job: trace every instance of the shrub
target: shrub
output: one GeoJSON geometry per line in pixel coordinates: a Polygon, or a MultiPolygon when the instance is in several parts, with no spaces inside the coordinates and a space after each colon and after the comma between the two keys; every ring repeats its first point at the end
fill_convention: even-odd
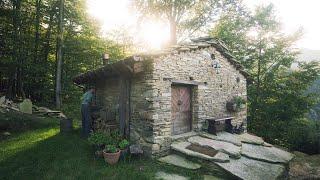
{"type": "Polygon", "coordinates": [[[105,134],[101,132],[94,132],[92,133],[91,133],[88,139],[89,143],[93,145],[99,145],[97,146],[104,145],[106,141],[106,139],[107,139],[105,134]]]}
{"type": "Polygon", "coordinates": [[[111,145],[118,146],[118,145],[121,140],[121,136],[120,136],[118,131],[113,131],[108,135],[106,136],[104,144],[109,145],[111,145]]]}
{"type": "Polygon", "coordinates": [[[315,154],[320,153],[319,150],[320,128],[320,124],[319,122],[311,121],[307,119],[299,119],[294,121],[293,121],[288,124],[288,131],[287,131],[285,139],[287,139],[289,146],[290,150],[295,150],[310,154],[315,154]]]}
{"type": "Polygon", "coordinates": [[[263,121],[255,121],[255,127],[251,129],[253,133],[264,138],[267,142],[288,148],[288,149],[296,151],[300,151],[309,154],[315,154],[319,153],[320,141],[320,122],[313,121],[303,118],[295,119],[289,122],[280,120],[276,121],[272,121],[267,119],[263,121]]]}
{"type": "Polygon", "coordinates": [[[106,145],[105,150],[105,152],[110,153],[116,153],[118,150],[115,145],[112,145],[108,144],[110,145],[106,145]]]}
{"type": "Polygon", "coordinates": [[[127,146],[128,148],[129,142],[129,141],[125,139],[123,139],[119,144],[119,148],[122,150],[126,148],[127,146]]]}

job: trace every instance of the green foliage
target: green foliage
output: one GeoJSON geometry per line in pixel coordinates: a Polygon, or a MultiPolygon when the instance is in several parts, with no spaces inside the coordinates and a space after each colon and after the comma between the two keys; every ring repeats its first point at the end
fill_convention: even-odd
{"type": "Polygon", "coordinates": [[[194,34],[202,30],[207,27],[207,25],[218,19],[221,12],[227,11],[231,7],[236,7],[239,1],[224,1],[209,0],[205,1],[191,0],[178,1],[172,0],[132,0],[133,7],[141,14],[140,20],[144,20],[142,19],[160,20],[164,22],[167,22],[170,27],[170,31],[171,35],[170,39],[173,44],[177,43],[177,37],[179,39],[188,38],[194,34]]]}
{"type": "MultiPolygon", "coordinates": [[[[0,140],[0,179],[35,179],[35,177],[41,177],[41,179],[104,179],[107,177],[113,177],[110,179],[133,179],[146,180],[153,179],[155,173],[161,169],[170,173],[185,175],[193,179],[201,179],[202,175],[195,171],[184,170],[178,167],[168,166],[151,159],[139,158],[133,158],[129,161],[121,161],[115,166],[108,166],[107,168],[103,158],[93,158],[92,149],[86,140],[81,138],[79,129],[77,129],[70,134],[64,135],[59,133],[59,124],[57,119],[45,118],[47,119],[34,119],[33,124],[39,124],[48,121],[48,126],[38,126],[18,134],[12,133],[11,138],[4,140],[0,140]],[[143,171],[137,171],[137,167],[143,167],[143,171]]],[[[23,122],[27,119],[21,119],[23,122]]],[[[12,118],[11,121],[17,120],[12,118]]]]}
{"type": "Polygon", "coordinates": [[[119,147],[121,150],[126,149],[129,145],[129,141],[125,139],[124,138],[121,142],[120,140],[119,147]]]}
{"type": "Polygon", "coordinates": [[[106,135],[104,133],[100,132],[95,132],[91,133],[88,139],[89,143],[93,145],[103,145],[106,141],[106,135]]]}
{"type": "Polygon", "coordinates": [[[243,106],[241,105],[244,105],[246,104],[246,100],[243,98],[239,96],[235,96],[237,97],[234,97],[233,101],[234,101],[236,105],[239,109],[243,106]]]}
{"type": "Polygon", "coordinates": [[[226,105],[227,105],[227,110],[233,112],[238,112],[242,109],[245,108],[246,102],[247,101],[243,98],[239,96],[234,96],[232,100],[228,101],[226,105]]]}
{"type": "MultiPolygon", "coordinates": [[[[1,22],[0,27],[0,50],[1,54],[0,59],[0,81],[8,81],[8,90],[6,93],[12,98],[17,98],[16,95],[23,96],[17,92],[20,88],[15,85],[19,84],[23,85],[22,89],[26,97],[30,97],[33,103],[53,108],[55,84],[56,64],[56,53],[58,21],[58,9],[59,1],[51,0],[37,0],[33,1],[29,0],[9,0],[0,2],[0,9],[2,13],[0,17],[1,22]]],[[[62,77],[62,109],[66,115],[75,119],[79,119],[80,110],[80,96],[83,90],[73,85],[72,78],[79,74],[102,66],[101,55],[104,53],[109,53],[112,60],[124,57],[125,53],[120,45],[110,40],[101,38],[99,34],[100,32],[99,23],[87,15],[85,0],[71,0],[65,2],[64,25],[64,35],[62,77]]]]}
{"type": "Polygon", "coordinates": [[[288,125],[288,129],[284,134],[284,135],[283,139],[287,140],[288,145],[287,146],[291,149],[297,150],[303,152],[305,152],[309,154],[319,154],[320,152],[319,148],[320,146],[320,123],[316,121],[310,121],[309,119],[301,118],[303,119],[298,119],[290,122],[288,125]]]}
{"type": "Polygon", "coordinates": [[[298,32],[290,36],[285,35],[280,31],[281,23],[278,21],[272,4],[265,6],[257,7],[253,14],[245,9],[240,10],[236,9],[225,14],[222,17],[210,34],[223,40],[229,47],[232,52],[241,62],[244,67],[251,75],[251,83],[248,84],[248,130],[263,137],[270,142],[285,146],[293,150],[302,150],[306,152],[317,152],[316,145],[314,138],[317,137],[313,130],[315,126],[310,122],[303,125],[302,120],[306,114],[317,101],[317,93],[305,93],[308,88],[315,80],[319,75],[319,64],[314,62],[308,63],[301,63],[298,70],[292,70],[291,66],[296,57],[297,52],[292,46],[301,34],[298,32]],[[307,138],[309,142],[302,142],[302,137],[307,138]],[[309,149],[300,147],[308,144],[309,149]],[[301,129],[297,129],[298,125],[301,125],[301,129]]]}
{"type": "Polygon", "coordinates": [[[115,145],[109,145],[111,144],[107,145],[106,144],[105,151],[105,152],[110,153],[115,153],[119,151],[116,147],[115,145]]]}

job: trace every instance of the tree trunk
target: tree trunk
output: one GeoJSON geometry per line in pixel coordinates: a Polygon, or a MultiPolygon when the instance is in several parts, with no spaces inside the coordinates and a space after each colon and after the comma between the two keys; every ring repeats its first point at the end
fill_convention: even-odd
{"type": "Polygon", "coordinates": [[[62,66],[62,62],[63,50],[62,52],[63,44],[63,16],[64,4],[64,0],[60,0],[59,11],[59,18],[58,31],[57,48],[56,57],[57,61],[56,80],[56,93],[55,91],[56,97],[56,108],[59,109],[61,108],[61,103],[62,105],[61,98],[61,84],[62,66]]]}
{"type": "Polygon", "coordinates": [[[49,21],[47,30],[45,36],[45,40],[42,50],[43,56],[43,60],[41,61],[46,62],[48,61],[48,58],[50,50],[50,44],[52,29],[54,13],[55,13],[54,8],[56,7],[55,4],[52,8],[51,12],[50,13],[49,21]]]}
{"type": "Polygon", "coordinates": [[[34,63],[37,63],[38,61],[38,53],[40,37],[40,14],[41,4],[41,0],[36,0],[36,11],[35,28],[35,37],[34,54],[34,63]]]}
{"type": "Polygon", "coordinates": [[[170,19],[169,17],[170,29],[170,45],[176,45],[177,43],[177,37],[176,32],[177,34],[176,30],[177,32],[176,26],[177,28],[177,24],[174,18],[172,16],[170,19]]]}
{"type": "Polygon", "coordinates": [[[256,85],[257,89],[256,90],[257,94],[256,98],[256,102],[259,103],[260,95],[261,78],[261,68],[262,54],[261,39],[259,42],[259,51],[258,58],[257,77],[257,87],[256,85]]]}
{"type": "Polygon", "coordinates": [[[12,66],[12,69],[14,69],[9,81],[9,87],[7,93],[8,98],[11,99],[21,96],[24,98],[25,95],[24,95],[22,79],[22,68],[21,47],[21,23],[20,14],[21,4],[21,0],[14,0],[13,3],[13,20],[12,18],[13,24],[13,38],[12,36],[13,44],[12,60],[15,67],[13,68],[12,66]]]}

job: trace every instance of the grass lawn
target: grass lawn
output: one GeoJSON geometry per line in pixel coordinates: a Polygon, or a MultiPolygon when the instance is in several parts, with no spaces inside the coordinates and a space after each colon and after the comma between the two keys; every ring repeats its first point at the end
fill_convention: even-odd
{"type": "Polygon", "coordinates": [[[57,119],[43,118],[42,119],[20,114],[0,113],[0,132],[2,135],[4,131],[9,131],[12,135],[4,139],[4,137],[0,138],[0,179],[140,179],[154,179],[154,176],[157,171],[162,171],[179,174],[185,176],[191,177],[191,179],[201,179],[202,175],[195,171],[187,171],[181,168],[161,164],[154,160],[148,159],[143,159],[135,158],[128,162],[121,161],[117,165],[111,166],[107,165],[103,159],[95,159],[93,155],[93,150],[86,140],[80,138],[79,127],[71,135],[64,135],[59,133],[59,123],[57,119]]]}

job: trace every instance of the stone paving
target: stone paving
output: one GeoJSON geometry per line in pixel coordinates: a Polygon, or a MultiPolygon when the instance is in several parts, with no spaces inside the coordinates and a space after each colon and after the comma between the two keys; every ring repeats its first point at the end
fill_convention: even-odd
{"type": "Polygon", "coordinates": [[[292,154],[278,148],[274,147],[269,147],[256,145],[244,143],[242,145],[242,150],[241,154],[252,159],[261,160],[259,161],[264,161],[272,163],[284,163],[284,164],[290,161],[293,157],[293,155],[292,154]]]}
{"type": "MultiPolygon", "coordinates": [[[[186,155],[186,157],[190,156],[205,160],[207,162],[211,163],[221,169],[221,171],[225,171],[238,178],[251,180],[262,179],[270,180],[274,179],[285,178],[288,163],[293,158],[292,154],[281,149],[275,147],[268,143],[264,142],[262,138],[247,133],[239,135],[223,132],[216,135],[205,133],[201,133],[200,136],[193,136],[184,141],[182,141],[171,144],[171,148],[172,150],[186,155]],[[213,156],[208,155],[188,149],[189,145],[195,145],[207,148],[211,148],[219,152],[213,156]]],[[[181,167],[185,166],[186,162],[191,163],[189,160],[182,158],[170,155],[163,159],[170,159],[166,163],[181,167]]],[[[209,175],[205,177],[208,179],[209,175]]]]}
{"type": "Polygon", "coordinates": [[[228,162],[229,160],[229,156],[226,154],[222,152],[218,152],[215,156],[212,157],[205,154],[204,154],[187,149],[187,147],[191,145],[191,143],[189,142],[178,142],[180,143],[175,143],[171,145],[171,148],[174,150],[184,154],[188,156],[190,156],[205,160],[219,162],[228,162]]]}
{"type": "Polygon", "coordinates": [[[209,147],[219,151],[225,153],[234,158],[240,158],[241,156],[241,147],[235,145],[228,142],[214,140],[212,139],[204,138],[199,136],[195,136],[188,139],[188,142],[202,146],[209,147]]]}
{"type": "Polygon", "coordinates": [[[157,159],[161,162],[162,162],[173,165],[181,167],[188,169],[192,169],[193,170],[198,169],[202,166],[200,164],[196,163],[193,162],[188,160],[184,157],[178,155],[173,154],[166,156],[159,159],[157,159]]]}

